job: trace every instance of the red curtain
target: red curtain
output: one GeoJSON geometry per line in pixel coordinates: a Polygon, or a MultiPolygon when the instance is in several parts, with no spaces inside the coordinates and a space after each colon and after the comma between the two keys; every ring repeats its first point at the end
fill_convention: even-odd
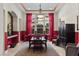
{"type": "Polygon", "coordinates": [[[26,35],[33,33],[32,32],[32,25],[31,27],[32,21],[32,13],[27,13],[26,16],[26,35]]]}
{"type": "Polygon", "coordinates": [[[49,40],[52,40],[54,35],[54,13],[50,13],[48,14],[49,16],[49,40]]]}

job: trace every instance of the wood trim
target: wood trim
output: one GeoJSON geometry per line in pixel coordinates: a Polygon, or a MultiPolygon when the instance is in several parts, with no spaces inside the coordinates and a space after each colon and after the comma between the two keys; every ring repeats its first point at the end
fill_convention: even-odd
{"type": "Polygon", "coordinates": [[[78,25],[79,20],[79,16],[77,16],[77,30],[79,30],[78,25]]]}

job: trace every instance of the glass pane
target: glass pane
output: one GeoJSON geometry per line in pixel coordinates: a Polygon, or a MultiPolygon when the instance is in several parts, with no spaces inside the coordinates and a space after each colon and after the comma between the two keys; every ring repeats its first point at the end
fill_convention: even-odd
{"type": "Polygon", "coordinates": [[[48,17],[47,15],[46,18],[44,14],[41,15],[39,14],[40,15],[34,14],[32,18],[32,32],[34,35],[34,31],[37,31],[37,33],[44,34],[44,30],[46,34],[48,33],[48,29],[50,28],[48,28],[49,24],[48,17]]]}

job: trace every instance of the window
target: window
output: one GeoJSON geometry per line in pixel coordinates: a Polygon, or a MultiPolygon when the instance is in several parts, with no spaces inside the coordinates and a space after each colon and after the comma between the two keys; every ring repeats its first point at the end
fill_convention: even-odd
{"type": "Polygon", "coordinates": [[[47,35],[48,31],[48,28],[49,24],[48,17],[47,17],[43,14],[37,14],[39,15],[35,14],[31,17],[33,17],[32,20],[32,32],[34,35],[35,31],[38,33],[42,34],[46,33],[47,35]]]}

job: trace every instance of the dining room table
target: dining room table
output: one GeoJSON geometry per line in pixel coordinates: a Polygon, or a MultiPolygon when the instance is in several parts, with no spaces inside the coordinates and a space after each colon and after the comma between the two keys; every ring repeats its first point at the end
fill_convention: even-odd
{"type": "Polygon", "coordinates": [[[44,36],[42,36],[38,38],[36,37],[32,37],[29,41],[29,48],[31,48],[31,46],[35,47],[39,47],[44,45],[46,50],[47,48],[47,38],[46,40],[44,36]]]}

